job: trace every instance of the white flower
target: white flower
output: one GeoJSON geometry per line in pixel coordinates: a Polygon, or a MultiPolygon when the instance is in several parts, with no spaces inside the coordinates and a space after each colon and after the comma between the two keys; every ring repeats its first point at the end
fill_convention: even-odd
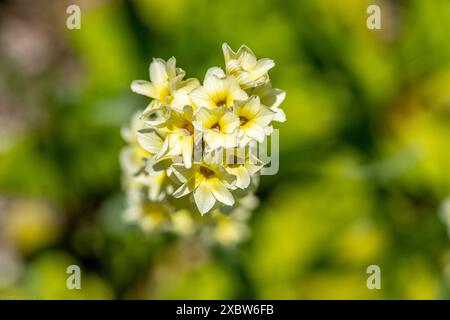
{"type": "Polygon", "coordinates": [[[212,109],[218,107],[231,107],[234,103],[235,100],[245,100],[248,96],[246,92],[240,88],[239,84],[233,76],[226,76],[220,73],[219,68],[212,68],[207,72],[203,85],[189,93],[192,100],[196,107],[201,108],[208,108],[212,109]]]}
{"type": "Polygon", "coordinates": [[[252,51],[245,45],[241,46],[236,53],[226,43],[222,45],[224,55],[227,73],[235,76],[241,87],[245,89],[255,87],[266,82],[269,79],[268,72],[275,64],[273,60],[265,58],[258,60],[252,51]]]}

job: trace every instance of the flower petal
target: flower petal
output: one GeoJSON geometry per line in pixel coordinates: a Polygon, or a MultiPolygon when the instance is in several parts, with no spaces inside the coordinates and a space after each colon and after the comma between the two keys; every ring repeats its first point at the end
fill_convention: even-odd
{"type": "Polygon", "coordinates": [[[275,64],[273,60],[265,58],[259,60],[258,61],[252,70],[249,76],[251,80],[256,80],[266,75],[269,70],[275,66],[275,64]]]}
{"type": "Polygon", "coordinates": [[[194,190],[195,184],[195,179],[196,178],[192,177],[189,179],[184,183],[172,194],[174,196],[172,197],[178,198],[182,197],[190,193],[194,190]]]}
{"type": "Polygon", "coordinates": [[[166,69],[166,63],[161,59],[155,59],[155,57],[150,65],[150,71],[149,69],[150,75],[150,80],[154,83],[158,84],[162,84],[168,82],[168,75],[166,69]]]}
{"type": "Polygon", "coordinates": [[[231,112],[225,112],[221,118],[219,120],[219,124],[222,132],[227,133],[232,133],[238,128],[240,124],[239,119],[236,115],[231,112]]]}
{"type": "Polygon", "coordinates": [[[208,183],[214,196],[218,201],[230,206],[234,204],[234,199],[230,191],[225,187],[223,183],[216,178],[208,180],[208,183]]]}
{"type": "Polygon", "coordinates": [[[208,212],[214,205],[216,201],[215,197],[214,197],[209,185],[207,182],[203,181],[198,186],[195,190],[193,194],[194,194],[194,199],[198,209],[202,215],[208,212]]]}
{"type": "Polygon", "coordinates": [[[199,88],[193,90],[189,95],[196,106],[199,107],[209,108],[211,109],[216,107],[216,105],[212,99],[211,98],[207,90],[203,87],[199,87],[199,88]]]}
{"type": "Polygon", "coordinates": [[[153,154],[154,154],[158,153],[161,149],[163,145],[164,142],[162,138],[152,129],[142,129],[137,132],[137,139],[140,146],[145,150],[153,154]]]}
{"type": "Polygon", "coordinates": [[[131,84],[131,90],[136,93],[139,94],[147,96],[151,98],[158,99],[159,97],[158,91],[153,84],[147,81],[143,80],[134,80],[131,84]]]}
{"type": "Polygon", "coordinates": [[[241,65],[243,69],[247,70],[248,71],[252,69],[256,65],[257,61],[257,60],[254,54],[251,49],[244,45],[242,45],[239,49],[237,53],[237,58],[241,65]]]}
{"type": "Polygon", "coordinates": [[[248,123],[245,128],[242,129],[245,133],[248,136],[256,140],[261,143],[264,141],[265,135],[263,128],[258,125],[254,123],[248,123]]]}
{"type": "Polygon", "coordinates": [[[185,136],[184,135],[182,145],[183,143],[182,151],[183,161],[186,167],[186,168],[190,168],[192,165],[193,145],[193,136],[185,136]]]}
{"type": "Polygon", "coordinates": [[[214,76],[218,78],[225,78],[226,76],[225,72],[219,67],[212,67],[208,69],[205,75],[204,81],[206,81],[206,79],[212,76],[214,76]]]}
{"type": "Polygon", "coordinates": [[[225,64],[227,64],[229,60],[234,59],[236,55],[235,53],[230,47],[227,43],[223,43],[222,45],[223,55],[224,53],[225,64]]]}
{"type": "Polygon", "coordinates": [[[242,107],[240,111],[240,116],[246,117],[247,119],[251,119],[255,117],[259,111],[261,107],[259,97],[255,96],[253,96],[249,98],[249,99],[242,107]]]}

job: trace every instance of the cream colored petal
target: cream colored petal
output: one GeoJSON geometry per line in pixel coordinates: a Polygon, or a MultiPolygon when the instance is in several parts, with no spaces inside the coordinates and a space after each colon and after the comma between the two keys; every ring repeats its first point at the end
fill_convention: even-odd
{"type": "Polygon", "coordinates": [[[220,96],[227,92],[228,81],[229,77],[222,79],[214,75],[212,75],[205,79],[203,86],[208,93],[209,96],[212,97],[220,96]]]}
{"type": "Polygon", "coordinates": [[[226,61],[226,70],[228,74],[232,74],[237,75],[241,72],[244,72],[244,70],[241,66],[238,60],[234,59],[233,59],[226,61]]]}
{"type": "Polygon", "coordinates": [[[237,169],[233,172],[236,176],[236,186],[242,189],[243,189],[247,188],[250,184],[250,180],[251,181],[249,173],[245,167],[246,166],[240,166],[236,168],[237,169]]]}
{"type": "Polygon", "coordinates": [[[177,109],[178,110],[183,110],[183,106],[190,105],[194,104],[189,94],[195,89],[199,87],[200,85],[199,81],[196,79],[188,79],[182,83],[180,87],[179,87],[174,91],[172,92],[173,100],[171,104],[172,107],[177,109]]]}
{"type": "Polygon", "coordinates": [[[204,83],[209,77],[214,76],[218,78],[225,78],[226,76],[225,72],[219,67],[212,67],[207,70],[207,71],[204,78],[204,83]]]}
{"type": "Polygon", "coordinates": [[[167,62],[166,65],[166,72],[169,79],[175,78],[177,74],[176,65],[176,61],[175,57],[171,57],[167,62]]]}
{"type": "Polygon", "coordinates": [[[275,115],[273,121],[281,122],[285,122],[286,121],[286,117],[285,113],[282,109],[276,108],[278,109],[272,109],[275,113],[275,115]]]}
{"type": "Polygon", "coordinates": [[[233,51],[227,43],[223,43],[222,46],[223,53],[224,55],[225,62],[226,64],[229,60],[234,59],[236,54],[233,51]]]}
{"type": "Polygon", "coordinates": [[[176,178],[179,182],[184,183],[194,176],[195,173],[198,169],[198,165],[195,165],[191,168],[185,168],[184,164],[173,164],[172,167],[173,172],[176,178]]]}
{"type": "Polygon", "coordinates": [[[168,81],[168,75],[166,70],[166,66],[165,62],[161,59],[155,59],[155,57],[150,65],[150,79],[152,83],[159,84],[167,83],[168,81]]]}
{"type": "Polygon", "coordinates": [[[200,108],[197,112],[195,116],[196,121],[200,122],[201,126],[208,129],[212,127],[213,125],[217,123],[218,120],[216,114],[213,108],[213,110],[205,108],[200,108]]]}
{"type": "Polygon", "coordinates": [[[181,83],[181,87],[177,88],[177,90],[181,90],[186,92],[189,93],[200,86],[200,83],[198,79],[194,78],[190,78],[188,79],[187,79],[181,83]]]}
{"type": "Polygon", "coordinates": [[[206,143],[208,148],[207,149],[208,152],[212,150],[214,150],[224,145],[225,141],[224,142],[225,138],[224,134],[212,130],[208,130],[206,134],[204,135],[204,139],[206,143]]]}
{"type": "Polygon", "coordinates": [[[261,164],[246,164],[246,168],[248,172],[250,175],[254,175],[262,169],[263,165],[261,164]]]}
{"type": "Polygon", "coordinates": [[[259,97],[255,96],[253,96],[249,98],[249,99],[242,107],[240,111],[239,115],[248,119],[253,119],[257,115],[261,108],[259,97]]]}
{"type": "Polygon", "coordinates": [[[239,48],[239,49],[237,53],[237,58],[239,61],[242,67],[247,71],[252,69],[256,65],[257,61],[255,56],[251,49],[244,45],[239,48]]]}
{"type": "Polygon", "coordinates": [[[199,87],[191,92],[189,95],[195,105],[196,106],[200,108],[202,107],[211,109],[216,107],[215,103],[213,101],[210,96],[208,91],[203,87],[199,87]]]}
{"type": "Polygon", "coordinates": [[[182,197],[190,193],[194,190],[195,185],[195,181],[194,177],[192,177],[189,179],[184,183],[172,194],[174,196],[172,197],[178,198],[182,197]]]}
{"type": "Polygon", "coordinates": [[[184,76],[184,74],[180,74],[182,75],[178,75],[172,78],[169,78],[168,83],[168,85],[170,93],[174,93],[177,89],[180,85],[181,86],[183,81],[182,80],[184,76]]]}
{"type": "Polygon", "coordinates": [[[230,206],[234,204],[234,199],[230,191],[225,187],[223,183],[216,178],[215,178],[208,180],[209,187],[211,188],[212,193],[216,199],[220,202],[230,206]]]}
{"type": "Polygon", "coordinates": [[[223,115],[219,120],[219,124],[222,132],[225,133],[232,133],[238,128],[240,124],[239,119],[236,115],[231,112],[227,112],[223,114],[223,115]]]}
{"type": "Polygon", "coordinates": [[[162,139],[154,130],[150,129],[144,129],[137,132],[137,139],[140,146],[145,150],[153,154],[157,154],[161,149],[163,145],[164,141],[162,139]]]}
{"type": "Polygon", "coordinates": [[[136,93],[139,94],[147,96],[156,99],[160,98],[159,97],[159,93],[158,91],[153,84],[147,81],[143,80],[134,80],[131,84],[131,90],[136,93]]]}
{"type": "Polygon", "coordinates": [[[263,128],[258,125],[254,123],[248,123],[244,129],[242,129],[245,133],[246,135],[256,140],[261,143],[264,141],[265,135],[263,128]]]}
{"type": "Polygon", "coordinates": [[[190,168],[192,165],[193,145],[193,136],[185,136],[183,140],[183,152],[182,150],[183,161],[186,167],[186,168],[190,168]]]}
{"type": "Polygon", "coordinates": [[[241,131],[243,134],[244,135],[239,138],[239,147],[244,147],[248,145],[252,140],[252,138],[246,135],[244,131],[242,129],[241,131]]]}
{"type": "Polygon", "coordinates": [[[163,144],[161,148],[157,154],[156,153],[155,159],[157,160],[165,156],[166,156],[167,153],[169,149],[169,137],[167,136],[164,140],[163,144]]]}
{"type": "Polygon", "coordinates": [[[232,148],[237,146],[238,145],[238,141],[236,133],[233,133],[229,134],[222,134],[223,136],[222,141],[222,145],[220,145],[224,148],[232,148]]]}
{"type": "Polygon", "coordinates": [[[167,155],[175,156],[177,155],[181,155],[183,150],[183,141],[185,137],[186,136],[180,133],[175,133],[177,134],[172,134],[168,136],[168,144],[169,142],[168,148],[167,155]]]}
{"type": "Polygon", "coordinates": [[[271,125],[269,126],[267,126],[263,127],[266,137],[267,136],[271,135],[273,131],[273,126],[271,125]]]}
{"type": "MultiPolygon", "coordinates": [[[[245,100],[248,98],[248,94],[243,90],[241,88],[238,82],[233,76],[232,76],[227,77],[227,78],[230,95],[232,99],[233,100],[245,100]]],[[[227,100],[227,106],[229,106],[233,105],[233,101],[232,100],[230,104],[227,100]]]]}
{"type": "Polygon", "coordinates": [[[265,75],[266,75],[269,70],[275,66],[275,64],[273,60],[265,58],[259,60],[251,71],[251,74],[249,75],[251,80],[256,80],[265,75]]]}
{"type": "Polygon", "coordinates": [[[273,109],[274,108],[278,108],[285,99],[286,95],[286,92],[282,90],[278,89],[273,89],[270,94],[266,99],[271,99],[269,103],[269,104],[264,103],[267,101],[261,102],[264,104],[273,109]]]}
{"type": "Polygon", "coordinates": [[[254,122],[262,127],[268,126],[273,119],[275,115],[275,112],[266,107],[261,105],[258,112],[253,119],[254,122]]]}
{"type": "Polygon", "coordinates": [[[166,171],[167,176],[169,172],[173,163],[173,159],[170,157],[164,157],[159,159],[153,158],[151,158],[148,162],[147,160],[146,168],[146,172],[153,176],[159,175],[158,174],[162,171],[166,171]]]}
{"type": "Polygon", "coordinates": [[[223,167],[219,166],[216,171],[216,174],[219,180],[223,182],[226,187],[231,188],[235,186],[236,180],[236,176],[226,171],[223,167]]]}
{"type": "Polygon", "coordinates": [[[214,205],[216,201],[216,200],[212,192],[208,183],[204,181],[203,180],[198,186],[193,193],[194,195],[194,199],[197,207],[201,214],[203,215],[209,211],[214,205]]]}

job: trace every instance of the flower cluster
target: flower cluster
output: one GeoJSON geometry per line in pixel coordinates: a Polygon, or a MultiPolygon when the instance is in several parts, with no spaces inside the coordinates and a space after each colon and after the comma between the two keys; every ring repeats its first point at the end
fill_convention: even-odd
{"type": "Polygon", "coordinates": [[[177,67],[175,57],[168,60],[154,59],[150,65],[150,81],[140,80],[132,81],[131,90],[152,99],[147,107],[133,116],[130,127],[122,129],[122,136],[128,144],[121,153],[121,161],[124,173],[128,207],[126,217],[140,223],[144,229],[169,229],[184,233],[191,233],[199,223],[215,226],[205,231],[214,233],[217,239],[237,238],[234,231],[245,229],[245,222],[256,202],[254,192],[257,186],[259,174],[264,164],[254,151],[256,143],[262,143],[272,131],[274,121],[285,122],[285,114],[279,107],[285,97],[285,92],[279,89],[272,88],[268,72],[275,65],[271,59],[257,59],[249,47],[243,46],[234,53],[227,44],[223,44],[225,68],[213,67],[208,70],[202,83],[196,78],[185,79],[185,71],[177,67]],[[199,219],[208,212],[209,218],[199,219]]]}

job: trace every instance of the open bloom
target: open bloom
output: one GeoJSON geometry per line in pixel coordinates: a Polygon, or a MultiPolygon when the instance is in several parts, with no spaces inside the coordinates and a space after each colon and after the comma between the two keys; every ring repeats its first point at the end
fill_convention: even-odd
{"type": "Polygon", "coordinates": [[[154,109],[161,105],[161,103],[165,105],[170,105],[179,110],[182,110],[185,105],[190,105],[191,103],[189,93],[200,85],[199,81],[194,78],[183,80],[185,73],[181,68],[176,68],[176,60],[173,56],[167,62],[161,59],[153,59],[149,69],[150,77],[150,82],[145,80],[136,80],[132,82],[131,87],[132,91],[149,97],[155,99],[152,104],[149,105],[148,109],[154,109]]]}
{"type": "Polygon", "coordinates": [[[222,46],[224,55],[227,73],[235,76],[241,87],[245,89],[255,87],[266,82],[269,78],[268,71],[276,65],[273,60],[265,58],[257,60],[253,52],[246,46],[242,45],[236,53],[225,43],[222,46]]]}
{"type": "MultiPolygon", "coordinates": [[[[182,156],[182,160],[188,169],[192,164],[193,151],[196,134],[193,121],[194,121],[193,111],[191,106],[185,106],[182,112],[165,107],[163,111],[164,113],[162,120],[150,121],[153,126],[164,132],[165,136],[164,142],[160,145],[157,153],[155,157],[157,159],[164,157],[182,156]]],[[[141,137],[142,144],[146,146],[148,150],[155,145],[155,141],[156,137],[146,137],[144,132],[141,137]]]]}
{"type": "Polygon", "coordinates": [[[229,189],[233,189],[236,178],[227,172],[209,156],[206,156],[201,164],[194,164],[190,169],[186,169],[183,165],[173,165],[174,172],[182,184],[172,195],[177,198],[193,193],[193,198],[198,209],[202,215],[211,210],[217,201],[223,204],[230,206],[234,205],[234,199],[229,189]]]}
{"type": "Polygon", "coordinates": [[[239,126],[239,118],[225,107],[217,107],[219,108],[212,109],[200,108],[196,114],[194,124],[198,130],[204,133],[203,137],[208,147],[207,151],[213,150],[222,147],[226,148],[235,147],[237,144],[237,136],[236,131],[239,126]]]}
{"type": "Polygon", "coordinates": [[[236,79],[232,76],[226,76],[222,71],[222,75],[219,68],[211,68],[206,75],[203,85],[190,93],[190,96],[193,102],[197,107],[210,108],[210,109],[218,107],[231,107],[236,100],[243,100],[248,97],[247,93],[240,87],[236,79]]]}
{"type": "Polygon", "coordinates": [[[240,146],[244,146],[250,142],[253,139],[261,143],[263,142],[267,132],[267,128],[273,119],[275,114],[276,113],[260,103],[260,99],[256,96],[252,96],[247,100],[243,101],[239,101],[233,106],[233,110],[240,120],[240,129],[241,135],[240,146]]]}

